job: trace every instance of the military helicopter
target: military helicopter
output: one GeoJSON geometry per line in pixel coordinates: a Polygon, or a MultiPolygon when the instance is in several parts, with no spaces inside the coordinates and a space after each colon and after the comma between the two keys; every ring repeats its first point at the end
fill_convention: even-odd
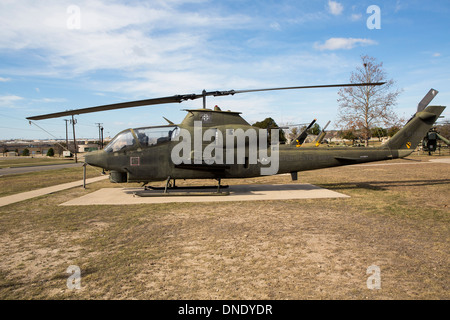
{"type": "Polygon", "coordinates": [[[183,102],[188,100],[203,99],[203,108],[186,110],[187,115],[179,125],[167,120],[167,125],[127,129],[117,134],[103,150],[89,153],[85,157],[85,163],[110,171],[110,182],[139,182],[145,186],[151,182],[166,181],[164,193],[175,186],[176,179],[214,179],[218,181],[217,192],[220,192],[221,180],[229,178],[247,178],[268,175],[291,173],[292,180],[297,180],[297,173],[308,170],[406,157],[413,151],[446,107],[440,106],[428,106],[418,110],[404,128],[379,148],[364,148],[352,149],[343,147],[330,149],[311,147],[297,147],[299,141],[304,138],[302,133],[294,144],[279,144],[276,134],[270,134],[266,130],[254,127],[241,117],[241,112],[223,111],[217,106],[212,109],[206,108],[206,96],[225,96],[243,93],[282,90],[355,86],[377,86],[385,83],[360,83],[356,84],[339,84],[244,90],[214,91],[204,91],[200,94],[189,94],[126,102],[54,113],[26,118],[30,120],[38,120],[125,108],[183,102]]]}
{"type": "Polygon", "coordinates": [[[435,126],[428,131],[426,135],[422,141],[422,150],[427,151],[429,156],[430,155],[438,149],[438,147],[440,151],[441,146],[439,142],[437,141],[442,141],[448,146],[450,146],[450,141],[441,135],[440,135],[435,126]]]}

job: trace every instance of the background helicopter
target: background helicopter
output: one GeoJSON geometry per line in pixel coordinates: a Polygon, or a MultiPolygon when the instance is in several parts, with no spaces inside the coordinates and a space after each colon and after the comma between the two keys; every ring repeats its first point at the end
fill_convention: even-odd
{"type": "Polygon", "coordinates": [[[292,143],[294,143],[295,141],[296,147],[314,147],[312,146],[318,147],[326,136],[326,129],[331,122],[332,121],[328,121],[327,123],[314,140],[310,142],[306,143],[304,142],[306,139],[308,135],[308,130],[313,126],[317,119],[314,119],[292,143]]]}
{"type": "Polygon", "coordinates": [[[433,127],[428,131],[426,135],[422,141],[422,150],[427,151],[429,156],[430,155],[438,149],[440,150],[441,146],[440,141],[441,141],[449,147],[450,147],[450,141],[441,135],[439,133],[436,127],[433,127]]]}
{"type": "Polygon", "coordinates": [[[129,129],[122,131],[101,151],[89,153],[85,157],[85,163],[110,171],[110,181],[115,182],[139,182],[145,185],[154,181],[166,181],[165,192],[169,186],[175,187],[175,179],[217,179],[219,189],[222,178],[246,178],[272,174],[290,173],[293,180],[297,180],[297,172],[350,164],[393,159],[409,155],[415,148],[446,107],[434,106],[419,109],[403,129],[379,148],[365,148],[359,149],[335,148],[331,150],[312,147],[297,148],[298,142],[303,139],[304,132],[296,139],[297,143],[280,145],[272,139],[267,143],[268,137],[260,134],[261,129],[252,126],[240,116],[240,112],[224,111],[217,107],[210,109],[206,109],[206,97],[232,95],[241,93],[296,89],[340,87],[347,86],[369,86],[381,85],[385,83],[361,83],[275,88],[246,90],[214,91],[208,92],[203,90],[202,94],[189,94],[127,102],[88,108],[72,110],[26,118],[30,120],[37,120],[124,108],[180,102],[203,98],[203,109],[186,110],[187,114],[182,123],[177,125],[167,119],[168,125],[129,129]],[[255,131],[256,140],[252,140],[250,135],[245,137],[243,148],[238,149],[234,143],[232,148],[225,148],[225,144],[219,143],[222,137],[234,139],[237,131],[246,132],[255,131]],[[180,135],[184,132],[195,138],[187,142],[184,135],[182,142],[193,150],[187,154],[183,151],[182,161],[173,161],[173,154],[180,151],[180,135]],[[254,143],[258,146],[259,152],[256,159],[249,150],[254,143]],[[200,151],[196,146],[197,142],[195,136],[202,138],[209,131],[209,140],[200,139],[200,151]],[[212,150],[210,159],[204,157],[207,148],[212,150]],[[220,152],[222,161],[214,161],[220,152]],[[198,124],[202,125],[200,131],[195,131],[198,124]]]}

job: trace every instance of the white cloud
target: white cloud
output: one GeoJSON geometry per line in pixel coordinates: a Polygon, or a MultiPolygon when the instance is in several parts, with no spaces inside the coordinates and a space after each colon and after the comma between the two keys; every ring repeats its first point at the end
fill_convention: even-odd
{"type": "Polygon", "coordinates": [[[4,107],[15,108],[17,107],[16,103],[19,101],[23,100],[25,98],[15,95],[6,95],[4,96],[0,96],[0,106],[4,107]]]}
{"type": "Polygon", "coordinates": [[[441,55],[441,53],[437,52],[433,54],[433,57],[440,57],[441,55]]]}
{"type": "Polygon", "coordinates": [[[336,15],[340,15],[344,9],[342,4],[338,2],[330,0],[328,2],[328,9],[331,14],[336,15]]]}
{"type": "Polygon", "coordinates": [[[274,22],[270,24],[270,28],[274,30],[279,31],[281,30],[281,27],[279,23],[278,22],[274,22]]]}
{"type": "MultiPolygon", "coordinates": [[[[144,2],[108,2],[104,0],[76,1],[81,13],[81,29],[71,30],[67,28],[67,7],[72,4],[72,0],[44,2],[26,0],[10,2],[11,6],[3,4],[11,0],[3,0],[0,4],[0,19],[6,28],[0,28],[0,51],[6,50],[16,52],[18,57],[26,57],[29,65],[24,67],[2,66],[0,73],[6,76],[42,76],[64,81],[72,81],[83,89],[88,89],[92,93],[69,99],[61,107],[51,103],[65,101],[46,98],[39,101],[35,99],[17,100],[15,105],[26,104],[28,108],[35,105],[37,109],[28,115],[54,112],[70,108],[91,106],[92,95],[103,97],[95,100],[100,104],[188,93],[200,93],[202,89],[213,90],[249,89],[339,82],[352,64],[332,52],[309,52],[300,46],[286,45],[268,54],[262,51],[274,47],[274,41],[265,37],[257,38],[263,43],[258,47],[251,47],[249,38],[263,28],[276,30],[285,26],[309,23],[330,18],[330,14],[324,10],[320,12],[295,16],[296,20],[279,20],[275,17],[261,17],[207,8],[186,12],[190,6],[179,4],[185,0],[153,2],[151,6],[144,2]],[[35,57],[40,63],[32,63],[35,57]]],[[[292,92],[271,93],[238,95],[234,97],[208,98],[208,106],[218,105],[225,110],[243,111],[250,120],[261,120],[262,113],[286,116],[283,107],[290,107],[290,102],[284,104],[280,98],[285,97],[296,107],[299,97],[305,100],[305,109],[310,102],[320,104],[316,99],[324,97],[316,91],[292,92]]],[[[165,106],[158,110],[164,110],[165,116],[175,122],[180,115],[177,107],[165,106]]],[[[125,116],[136,114],[138,119],[143,119],[142,114],[146,108],[122,111],[125,116]]],[[[184,102],[182,108],[198,108],[201,104],[200,100],[184,102]]],[[[158,125],[161,119],[149,116],[142,125],[158,125]]],[[[304,112],[295,107],[294,112],[289,116],[301,118],[304,112]]],[[[122,115],[121,110],[111,112],[110,120],[122,115]]],[[[148,114],[154,114],[156,108],[148,108],[148,114]]],[[[335,92],[327,92],[334,100],[335,92]]],[[[201,8],[211,4],[201,3],[201,8]]],[[[114,134],[115,129],[108,129],[114,134]]]]}
{"type": "Polygon", "coordinates": [[[403,9],[404,5],[402,4],[400,0],[397,0],[396,3],[395,7],[395,11],[396,13],[402,9],[403,9]]]}
{"type": "Polygon", "coordinates": [[[351,16],[351,20],[353,21],[357,21],[361,19],[362,19],[362,14],[352,14],[351,16]]]}
{"type": "Polygon", "coordinates": [[[0,82],[7,82],[12,80],[10,78],[6,78],[0,77],[0,82]]]}
{"type": "Polygon", "coordinates": [[[169,68],[186,67],[192,56],[196,58],[208,53],[207,46],[214,30],[234,30],[245,27],[252,23],[252,18],[241,14],[214,12],[186,12],[177,8],[182,2],[160,1],[150,5],[140,2],[130,4],[97,0],[76,1],[80,11],[80,29],[70,30],[66,24],[71,15],[66,10],[71,5],[71,1],[49,2],[24,1],[0,4],[0,20],[2,24],[0,31],[0,49],[15,50],[20,53],[30,49],[35,50],[46,63],[41,69],[29,70],[30,74],[61,76],[69,77],[75,74],[107,69],[122,70],[141,68],[169,68]]]}
{"type": "Polygon", "coordinates": [[[40,99],[33,99],[32,101],[36,102],[51,103],[60,103],[65,102],[68,100],[64,98],[42,98],[40,99]]]}
{"type": "Polygon", "coordinates": [[[339,50],[343,49],[348,50],[358,46],[376,45],[378,43],[375,41],[370,39],[352,38],[331,38],[327,40],[323,44],[315,43],[314,47],[319,50],[339,50]]]}
{"type": "Polygon", "coordinates": [[[24,99],[22,97],[14,95],[8,95],[4,96],[0,96],[0,101],[4,103],[5,102],[11,102],[20,100],[24,99]]]}
{"type": "MultiPolygon", "coordinates": [[[[107,2],[103,0],[82,0],[75,2],[80,10],[80,29],[71,30],[67,28],[68,8],[74,1],[68,0],[53,2],[39,2],[25,0],[7,5],[0,3],[0,19],[6,28],[0,28],[0,49],[13,50],[28,57],[38,57],[40,64],[30,64],[29,68],[6,69],[12,74],[43,76],[61,79],[87,78],[90,91],[114,94],[115,98],[131,99],[191,92],[202,89],[213,90],[276,86],[287,81],[285,72],[297,63],[285,60],[299,58],[277,52],[267,58],[250,55],[245,50],[249,43],[234,44],[224,33],[242,34],[242,30],[259,30],[263,27],[281,30],[279,21],[249,15],[219,10],[208,10],[206,2],[201,4],[202,9],[188,12],[183,2],[191,2],[195,0],[157,1],[149,5],[145,2],[107,2]],[[262,70],[271,70],[271,75],[262,70]],[[260,64],[268,69],[260,69],[260,64]],[[109,74],[107,79],[102,72],[109,74]],[[31,49],[34,55],[29,55],[31,49]]],[[[296,23],[326,18],[325,13],[302,16],[296,23]]],[[[312,64],[306,64],[297,68],[303,73],[312,64]]],[[[261,49],[274,45],[269,41],[265,41],[261,49]]],[[[307,81],[297,77],[295,81],[307,81]]],[[[325,66],[320,73],[327,72],[325,66]]],[[[336,8],[342,7],[338,2],[336,8]]]]}

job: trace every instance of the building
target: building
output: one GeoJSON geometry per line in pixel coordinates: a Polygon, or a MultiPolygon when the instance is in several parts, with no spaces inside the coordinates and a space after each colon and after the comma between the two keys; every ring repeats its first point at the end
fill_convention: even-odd
{"type": "Polygon", "coordinates": [[[81,153],[94,151],[99,149],[99,147],[97,143],[90,143],[87,141],[86,140],[84,144],[78,144],[78,153],[81,153]]]}

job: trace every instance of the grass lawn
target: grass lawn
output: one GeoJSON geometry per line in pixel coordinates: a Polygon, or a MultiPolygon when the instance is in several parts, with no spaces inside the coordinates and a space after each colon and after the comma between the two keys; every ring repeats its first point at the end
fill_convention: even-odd
{"type": "MultiPolygon", "coordinates": [[[[83,168],[80,167],[73,168],[59,169],[48,171],[42,171],[19,174],[0,176],[0,197],[6,196],[19,193],[64,183],[82,180],[83,178],[83,168]]],[[[100,175],[101,169],[88,166],[87,169],[87,178],[95,177],[100,175]]]]}
{"type": "Polygon", "coordinates": [[[9,168],[29,166],[49,165],[56,164],[63,164],[74,163],[74,160],[68,159],[57,158],[43,157],[34,158],[28,157],[16,157],[12,158],[4,157],[0,157],[0,168],[9,168]]]}
{"type": "MultiPolygon", "coordinates": [[[[257,201],[114,206],[58,206],[63,202],[102,188],[122,186],[103,181],[88,185],[88,189],[76,188],[0,208],[0,299],[387,299],[449,299],[450,257],[450,211],[449,207],[450,163],[428,163],[429,157],[415,157],[423,162],[398,160],[379,163],[390,165],[341,167],[299,173],[299,183],[309,183],[349,195],[351,198],[277,201],[257,201]],[[69,275],[66,271],[71,264],[81,268],[81,290],[71,290],[66,286],[69,275]],[[367,269],[374,265],[380,268],[381,290],[370,290],[367,286],[367,269]]],[[[262,183],[292,183],[289,174],[243,180],[225,180],[223,184],[262,183]]],[[[177,182],[178,186],[184,183],[205,183],[197,181],[177,182]]],[[[45,172],[59,179],[61,174],[45,172]]],[[[4,185],[20,183],[13,179],[4,185]]],[[[22,190],[24,186],[16,186],[14,190],[22,190]]]]}

